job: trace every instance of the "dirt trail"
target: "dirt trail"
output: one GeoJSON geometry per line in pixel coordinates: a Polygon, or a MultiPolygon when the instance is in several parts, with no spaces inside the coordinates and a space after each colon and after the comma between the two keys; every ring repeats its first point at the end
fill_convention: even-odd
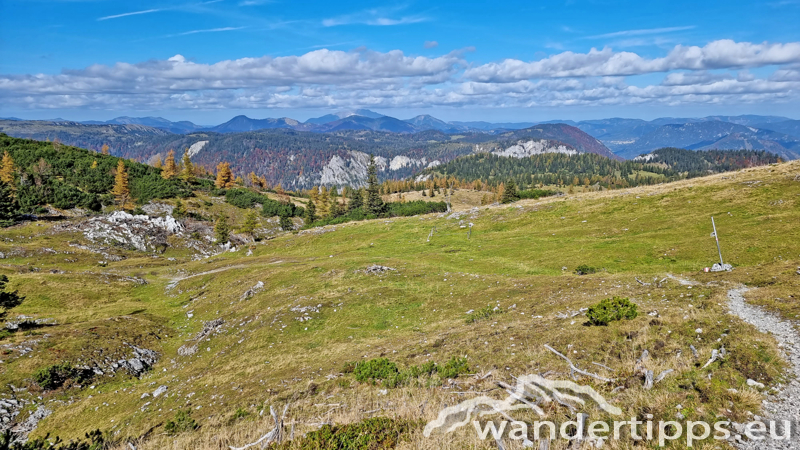
{"type": "Polygon", "coordinates": [[[797,438],[798,432],[796,428],[800,423],[800,336],[791,322],[783,320],[779,317],[758,307],[748,304],[743,297],[748,288],[743,287],[735,289],[729,289],[728,294],[730,311],[744,321],[754,326],[763,333],[771,333],[779,344],[784,354],[784,358],[789,362],[794,378],[786,385],[781,387],[780,392],[764,401],[763,408],[766,419],[773,419],[778,421],[789,420],[793,422],[792,435],[792,441],[782,441],[766,440],[762,441],[739,443],[737,447],[743,449],[800,449],[800,442],[797,438]]]}
{"type": "Polygon", "coordinates": [[[170,290],[177,286],[178,283],[184,280],[192,278],[221,272],[233,269],[238,269],[246,267],[245,265],[234,265],[195,274],[190,275],[182,277],[173,278],[166,286],[166,290],[170,290]]]}

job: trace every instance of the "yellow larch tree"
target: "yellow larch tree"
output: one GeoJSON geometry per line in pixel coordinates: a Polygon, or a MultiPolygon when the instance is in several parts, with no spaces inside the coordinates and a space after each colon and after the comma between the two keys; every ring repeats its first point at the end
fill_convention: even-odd
{"type": "Polygon", "coordinates": [[[217,166],[217,176],[215,181],[215,185],[218,189],[229,188],[234,186],[235,182],[232,172],[230,168],[230,164],[226,162],[220,162],[217,166]]]}
{"type": "Polygon", "coordinates": [[[175,154],[173,149],[168,152],[167,158],[165,159],[161,174],[163,179],[170,179],[176,176],[178,172],[177,165],[175,161],[175,154]]]}
{"type": "Polygon", "coordinates": [[[9,152],[5,151],[2,158],[2,162],[0,165],[0,180],[1,180],[10,186],[14,184],[14,177],[16,170],[15,166],[14,161],[9,152]]]}
{"type": "Polygon", "coordinates": [[[114,196],[119,206],[123,209],[129,209],[130,205],[130,192],[127,172],[123,160],[120,158],[116,170],[114,187],[111,192],[114,196]]]}
{"type": "Polygon", "coordinates": [[[103,144],[103,145],[101,148],[101,153],[104,155],[109,155],[109,147],[107,144],[103,144]]]}
{"type": "Polygon", "coordinates": [[[180,177],[187,183],[194,183],[195,179],[194,167],[192,163],[187,149],[184,153],[182,160],[182,168],[180,177]]]}

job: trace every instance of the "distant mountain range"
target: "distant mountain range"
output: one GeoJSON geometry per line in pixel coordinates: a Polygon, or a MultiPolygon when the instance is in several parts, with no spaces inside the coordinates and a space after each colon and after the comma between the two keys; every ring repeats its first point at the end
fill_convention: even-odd
{"type": "MultiPolygon", "coordinates": [[[[301,131],[304,125],[290,119],[265,119],[257,121],[242,116],[209,130],[179,134],[150,126],[134,124],[88,124],[64,121],[34,121],[0,120],[0,131],[11,136],[41,140],[58,140],[64,143],[97,151],[104,145],[109,145],[111,154],[144,162],[165,157],[169,150],[174,149],[178,158],[186,151],[197,164],[212,170],[220,161],[230,162],[237,175],[245,175],[252,171],[267,178],[269,182],[293,189],[318,185],[355,185],[362,183],[369,154],[375,154],[382,179],[402,179],[413,175],[423,169],[448,162],[460,156],[481,152],[496,152],[523,156],[525,152],[544,153],[594,153],[619,160],[602,142],[567,124],[542,124],[519,130],[498,130],[494,133],[465,131],[454,134],[432,129],[416,132],[415,124],[385,116],[371,118],[359,115],[349,115],[329,123],[309,125],[324,128],[326,132],[301,131]],[[394,131],[375,131],[367,125],[394,131]]],[[[436,120],[426,117],[417,122],[436,120]]]]}
{"type": "MultiPolygon", "coordinates": [[[[690,149],[742,149],[765,150],[775,153],[785,159],[800,159],[800,121],[778,116],[745,115],[735,116],[711,116],[700,118],[660,118],[649,121],[639,119],[615,118],[582,121],[554,120],[543,122],[518,122],[444,121],[430,115],[422,115],[403,120],[381,114],[365,109],[357,109],[328,114],[302,122],[288,117],[278,118],[254,119],[243,115],[237,116],[225,123],[214,126],[201,126],[188,121],[175,122],[159,117],[118,117],[105,122],[87,121],[80,123],[96,125],[143,125],[176,134],[187,134],[199,132],[238,133],[270,129],[285,129],[321,133],[326,133],[350,130],[367,130],[405,134],[413,134],[428,130],[436,130],[447,134],[476,133],[499,135],[511,130],[527,129],[536,125],[560,123],[574,127],[597,139],[615,155],[627,159],[665,147],[678,147],[690,149]]],[[[1,120],[23,121],[16,117],[1,120]]],[[[69,122],[63,119],[55,119],[50,122],[69,122]]]]}

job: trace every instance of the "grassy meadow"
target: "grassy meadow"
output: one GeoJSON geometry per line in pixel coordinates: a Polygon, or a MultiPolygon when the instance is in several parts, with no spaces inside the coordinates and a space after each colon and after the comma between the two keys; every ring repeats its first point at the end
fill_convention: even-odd
{"type": "MultiPolygon", "coordinates": [[[[422,426],[442,409],[479,394],[505,396],[496,381],[514,384],[513,376],[547,372],[552,378],[569,379],[568,364],[544,348],[545,343],[570,357],[579,368],[617,379],[613,384],[579,376],[578,383],[591,385],[630,417],[648,414],[671,421],[679,410],[689,420],[713,420],[722,417],[741,422],[758,413],[765,394],[744,384],[749,377],[772,387],[786,381],[775,341],[727,313],[727,290],[742,284],[756,288],[747,293],[747,299],[792,319],[800,317],[800,227],[800,161],[660,185],[522,201],[507,205],[479,207],[482,192],[455,192],[455,213],[357,222],[288,233],[206,259],[194,260],[187,250],[170,248],[163,254],[148,254],[114,248],[105,250],[125,258],[102,265],[103,255],[87,250],[86,238],[52,223],[28,223],[2,230],[0,270],[26,300],[7,315],[54,319],[57,324],[8,334],[1,342],[0,386],[23,387],[54,412],[40,422],[34,434],[78,438],[97,428],[118,439],[138,439],[136,449],[223,449],[252,442],[273,427],[267,409],[289,407],[286,419],[296,438],[288,448],[302,448],[304,435],[326,423],[345,424],[380,416],[411,423],[397,448],[496,448],[495,443],[479,441],[470,425],[448,435],[422,436],[422,426]],[[160,362],[139,379],[126,375],[98,376],[86,383],[43,392],[32,379],[34,371],[55,363],[126,358],[131,344],[160,352],[160,362]],[[382,357],[395,362],[401,369],[432,361],[442,365],[454,357],[466,357],[470,373],[452,379],[426,374],[399,388],[359,382],[344,369],[347,363],[382,357]],[[613,296],[628,297],[639,306],[640,317],[603,326],[586,326],[586,316],[569,314],[613,296]],[[634,364],[645,348],[651,355],[646,367],[656,372],[676,370],[648,391],[634,364]],[[165,423],[180,411],[188,411],[200,428],[175,435],[165,434],[165,423]],[[734,265],[733,272],[702,273],[719,259],[710,226],[714,216],[725,261],[734,265]],[[218,331],[194,341],[206,321],[224,319],[218,331]],[[729,356],[702,369],[713,350],[724,346],[729,356]],[[397,269],[375,276],[361,271],[373,263],[397,269]],[[472,322],[468,313],[488,307],[498,310],[472,322]],[[582,264],[598,269],[595,274],[577,275],[574,270],[582,264]],[[180,346],[197,344],[196,354],[179,356],[180,346]],[[243,295],[261,281],[264,287],[249,296],[243,295]],[[167,386],[166,394],[151,396],[158,386],[167,386]]],[[[565,410],[550,406],[548,413],[565,418],[565,410]]],[[[235,226],[244,213],[229,211],[235,226]]]]}

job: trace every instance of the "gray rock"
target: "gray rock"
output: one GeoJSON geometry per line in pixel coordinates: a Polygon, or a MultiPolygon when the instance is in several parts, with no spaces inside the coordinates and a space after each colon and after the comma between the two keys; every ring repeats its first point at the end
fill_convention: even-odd
{"type": "Polygon", "coordinates": [[[157,397],[165,393],[168,389],[168,387],[164,385],[160,386],[152,393],[153,397],[157,397]]]}

